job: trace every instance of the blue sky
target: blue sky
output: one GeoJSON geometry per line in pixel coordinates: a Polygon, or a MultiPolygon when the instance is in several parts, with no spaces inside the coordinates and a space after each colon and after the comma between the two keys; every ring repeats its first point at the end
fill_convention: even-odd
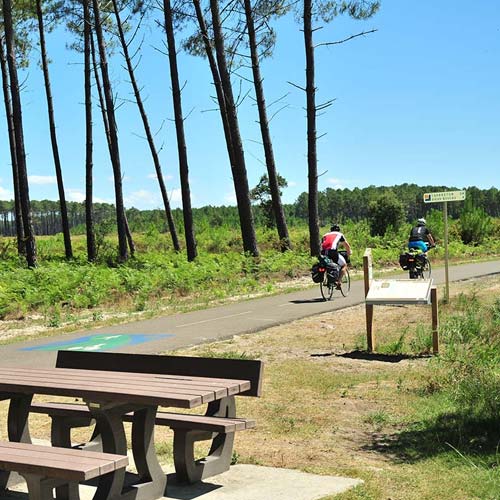
{"type": "MultiPolygon", "coordinates": [[[[363,30],[378,29],[376,33],[336,46],[316,49],[317,103],[332,99],[336,102],[318,120],[318,134],[327,134],[318,141],[320,187],[358,187],[409,183],[456,186],[500,187],[500,1],[484,0],[471,7],[470,2],[385,0],[375,18],[362,22],[339,18],[316,33],[316,43],[338,40],[363,30]]],[[[299,26],[291,16],[277,23],[278,42],[273,57],[262,64],[267,103],[285,96],[270,112],[286,105],[272,120],[271,129],[278,169],[290,185],[284,192],[284,202],[293,202],[307,187],[305,94],[287,82],[303,86],[305,81],[303,37],[299,26]]],[[[190,173],[193,206],[234,204],[234,190],[218,113],[210,97],[214,93],[206,60],[181,54],[178,61],[181,79],[186,82],[183,95],[190,173]]],[[[82,56],[65,48],[72,36],[60,28],[48,36],[48,49],[52,64],[50,70],[64,179],[68,200],[84,200],[84,124],[82,56]]],[[[180,206],[180,192],[167,57],[161,53],[164,35],[152,22],[145,36],[137,76],[147,97],[146,105],[161,153],[161,161],[173,207],[180,206]]],[[[118,53],[112,60],[112,78],[116,95],[124,101],[117,113],[126,205],[144,209],[161,207],[161,200],[152,162],[135,104],[131,103],[130,85],[121,66],[121,59],[118,53]]],[[[25,80],[22,101],[31,199],[58,199],[49,137],[42,74],[35,61],[21,77],[25,80]]],[[[249,98],[238,108],[251,188],[265,171],[255,106],[249,98]]],[[[95,198],[100,201],[113,202],[112,172],[102,133],[99,110],[95,109],[95,198]]],[[[12,181],[4,114],[0,117],[0,199],[12,199],[12,181]]],[[[242,82],[243,95],[250,85],[242,82]]]]}

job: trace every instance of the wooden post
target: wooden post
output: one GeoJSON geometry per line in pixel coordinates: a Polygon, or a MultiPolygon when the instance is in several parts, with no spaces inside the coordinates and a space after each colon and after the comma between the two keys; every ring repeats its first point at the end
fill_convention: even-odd
{"type": "Polygon", "coordinates": [[[449,277],[448,262],[449,258],[448,245],[448,216],[447,201],[445,201],[443,209],[444,225],[444,233],[445,255],[445,293],[444,302],[448,304],[449,298],[449,277]]]}
{"type": "MultiPolygon", "coordinates": [[[[363,256],[364,285],[365,297],[367,296],[373,276],[372,264],[372,260],[371,249],[367,248],[363,256]]],[[[375,339],[373,331],[373,305],[369,305],[365,303],[366,324],[367,338],[367,347],[369,352],[373,352],[375,345],[375,339]]]]}
{"type": "Polygon", "coordinates": [[[431,296],[432,318],[432,325],[433,347],[433,354],[439,354],[439,329],[438,306],[438,296],[436,287],[431,287],[431,296]]]}

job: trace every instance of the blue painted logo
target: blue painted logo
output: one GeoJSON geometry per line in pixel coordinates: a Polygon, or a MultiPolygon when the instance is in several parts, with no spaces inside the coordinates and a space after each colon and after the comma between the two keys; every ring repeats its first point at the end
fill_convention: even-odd
{"type": "Polygon", "coordinates": [[[101,334],[76,338],[76,339],[59,342],[54,342],[36,346],[22,348],[19,350],[36,351],[70,350],[77,351],[100,351],[115,350],[121,348],[175,336],[172,334],[101,334]]]}

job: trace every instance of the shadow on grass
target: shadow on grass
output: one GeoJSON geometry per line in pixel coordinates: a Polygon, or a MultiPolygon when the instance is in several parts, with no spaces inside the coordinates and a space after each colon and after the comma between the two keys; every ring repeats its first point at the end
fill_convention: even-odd
{"type": "Polygon", "coordinates": [[[332,353],[327,355],[335,355],[341,357],[352,359],[364,360],[371,361],[379,361],[391,363],[397,363],[403,360],[415,359],[428,358],[432,356],[428,354],[401,354],[371,353],[366,351],[358,350],[349,352],[340,354],[336,354],[332,353]]]}
{"type": "Polygon", "coordinates": [[[500,417],[487,419],[470,417],[462,414],[445,414],[430,422],[419,423],[420,428],[409,429],[395,434],[379,435],[375,436],[371,445],[366,445],[364,449],[388,455],[394,460],[401,463],[412,463],[455,450],[458,455],[466,455],[465,460],[490,456],[491,467],[498,467],[500,463],[498,454],[500,442],[500,417]]]}

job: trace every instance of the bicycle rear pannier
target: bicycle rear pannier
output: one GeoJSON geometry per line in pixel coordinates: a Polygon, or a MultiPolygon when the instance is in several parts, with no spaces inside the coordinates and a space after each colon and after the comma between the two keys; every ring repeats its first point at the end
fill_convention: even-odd
{"type": "Polygon", "coordinates": [[[426,255],[422,253],[423,254],[419,254],[416,256],[416,260],[419,266],[424,267],[425,267],[426,262],[427,260],[426,255]]]}
{"type": "Polygon", "coordinates": [[[339,271],[337,267],[331,267],[327,269],[328,281],[329,284],[335,283],[338,281],[339,277],[339,271]]]}
{"type": "Polygon", "coordinates": [[[321,268],[319,264],[314,264],[311,269],[311,275],[312,279],[315,283],[319,283],[323,281],[324,277],[324,268],[321,268]]]}
{"type": "Polygon", "coordinates": [[[400,265],[403,270],[408,270],[409,268],[409,257],[410,257],[408,253],[401,253],[399,257],[399,261],[400,265]]]}

